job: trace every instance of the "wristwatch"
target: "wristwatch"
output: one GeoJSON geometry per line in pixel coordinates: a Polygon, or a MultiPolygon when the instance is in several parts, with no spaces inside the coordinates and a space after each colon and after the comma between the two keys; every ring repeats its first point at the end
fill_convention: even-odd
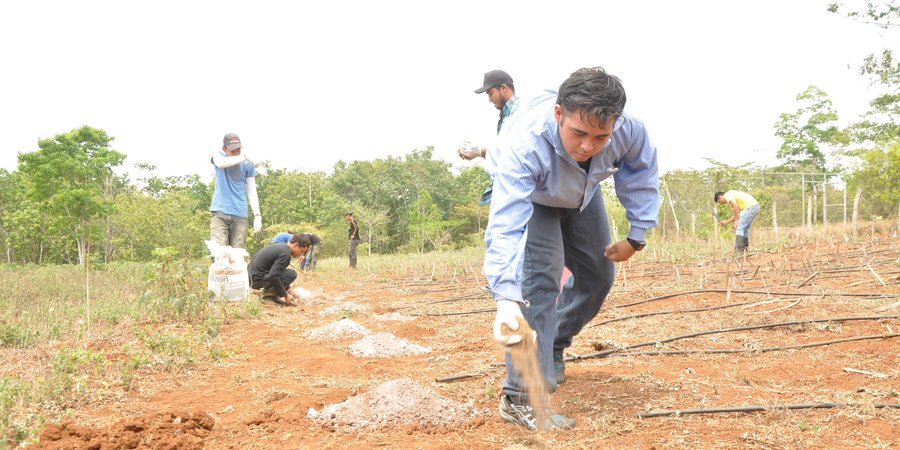
{"type": "Polygon", "coordinates": [[[643,249],[646,245],[646,241],[642,240],[638,241],[631,238],[627,238],[628,243],[636,250],[634,251],[639,251],[643,249]]]}

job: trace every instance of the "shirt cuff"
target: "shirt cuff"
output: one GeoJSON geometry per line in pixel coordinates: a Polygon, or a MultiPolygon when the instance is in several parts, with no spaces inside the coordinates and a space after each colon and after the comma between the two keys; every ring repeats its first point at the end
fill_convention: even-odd
{"type": "Polygon", "coordinates": [[[497,286],[491,290],[494,301],[504,300],[513,301],[520,303],[526,303],[523,299],[520,287],[513,285],[508,285],[504,286],[497,286]]]}
{"type": "Polygon", "coordinates": [[[646,235],[647,229],[642,228],[632,225],[630,229],[627,237],[637,241],[644,241],[646,235]]]}

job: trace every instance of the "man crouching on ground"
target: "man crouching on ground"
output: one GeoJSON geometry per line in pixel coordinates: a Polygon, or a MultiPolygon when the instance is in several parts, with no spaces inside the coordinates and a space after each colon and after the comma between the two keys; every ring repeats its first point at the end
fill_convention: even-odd
{"type": "Polygon", "coordinates": [[[290,287],[291,283],[297,278],[297,272],[288,267],[292,257],[297,258],[304,256],[311,244],[308,236],[301,234],[294,234],[290,241],[286,244],[277,243],[268,245],[259,250],[250,261],[248,268],[248,272],[250,279],[251,288],[258,289],[264,289],[263,300],[269,300],[285,306],[296,306],[296,295],[290,287]]]}

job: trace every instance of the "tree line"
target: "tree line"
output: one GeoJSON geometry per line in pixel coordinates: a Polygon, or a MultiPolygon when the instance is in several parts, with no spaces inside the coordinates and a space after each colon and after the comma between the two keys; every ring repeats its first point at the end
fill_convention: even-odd
{"type": "MultiPolygon", "coordinates": [[[[154,167],[144,164],[135,167],[148,175],[135,178],[115,173],[127,156],[111,148],[114,138],[102,130],[85,126],[38,141],[38,150],[19,153],[16,171],[0,170],[0,233],[7,263],[75,263],[150,260],[159,248],[188,257],[205,257],[212,186],[195,175],[154,177],[154,167]]],[[[353,211],[361,224],[363,242],[361,252],[395,253],[420,252],[477,245],[481,243],[489,209],[477,202],[490,178],[481,167],[467,167],[454,174],[449,163],[434,159],[432,146],[398,157],[365,161],[337,162],[330,174],[267,167],[268,173],[257,180],[265,229],[247,240],[251,254],[277,232],[289,230],[311,232],[323,237],[323,256],[338,255],[346,250],[346,223],[341,219],[345,211],[353,211]]],[[[660,230],[684,223],[686,217],[704,217],[714,191],[732,189],[753,190],[765,207],[775,201],[805,201],[806,191],[790,174],[838,173],[839,180],[823,179],[824,194],[833,180],[839,182],[845,192],[861,192],[862,218],[897,216],[900,209],[900,66],[888,48],[867,56],[858,70],[883,92],[871,101],[868,113],[844,127],[826,92],[813,85],[797,95],[797,111],[780,114],[773,133],[784,141],[777,151],[778,167],[763,167],[750,163],[733,167],[711,160],[708,170],[678,170],[661,176],[663,203],[660,230]],[[705,180],[680,184],[677,180],[705,180]],[[783,177],[765,176],[776,172],[783,177]]],[[[829,6],[830,11],[886,29],[896,26],[900,11],[893,3],[865,1],[855,11],[837,3],[829,6]]],[[[608,186],[603,186],[613,228],[628,231],[624,213],[608,186]]],[[[713,221],[699,220],[699,236],[709,231],[713,221]]]]}

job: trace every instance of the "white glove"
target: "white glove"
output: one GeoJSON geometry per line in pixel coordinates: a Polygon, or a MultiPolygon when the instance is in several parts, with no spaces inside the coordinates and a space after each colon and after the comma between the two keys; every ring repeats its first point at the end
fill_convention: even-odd
{"type": "Polygon", "coordinates": [[[257,215],[254,217],[253,228],[254,232],[259,232],[262,228],[262,222],[261,215],[257,215]]]}
{"type": "Polygon", "coordinates": [[[469,141],[464,141],[458,149],[458,155],[463,159],[467,160],[471,160],[477,157],[481,156],[481,150],[476,146],[470,144],[469,141]]]}
{"type": "Polygon", "coordinates": [[[510,331],[514,332],[519,329],[519,318],[524,319],[519,303],[511,300],[496,300],[497,312],[493,327],[494,336],[496,341],[502,345],[508,346],[518,344],[522,339],[521,334],[509,333],[511,334],[504,334],[503,326],[505,325],[510,331]]]}

